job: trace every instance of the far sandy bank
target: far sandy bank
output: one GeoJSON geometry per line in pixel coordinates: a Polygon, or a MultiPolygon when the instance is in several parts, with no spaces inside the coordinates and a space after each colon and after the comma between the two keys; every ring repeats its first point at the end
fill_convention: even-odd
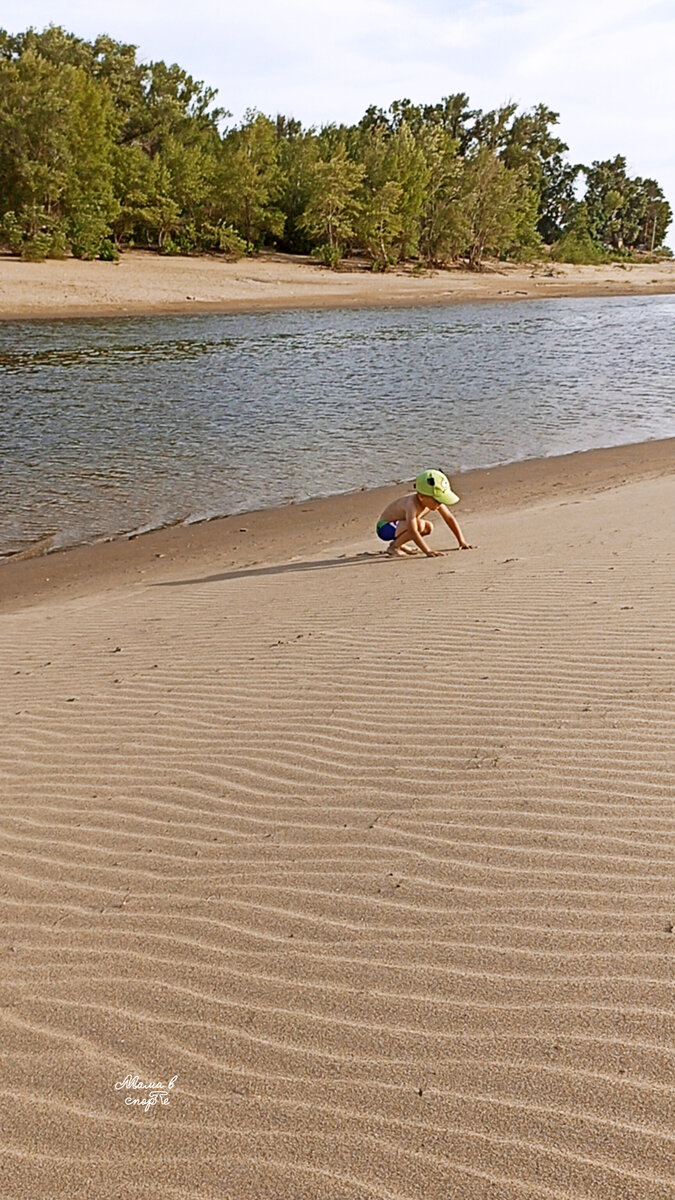
{"type": "Polygon", "coordinates": [[[28,263],[6,256],[0,258],[0,319],[22,319],[102,316],[201,311],[239,311],[282,308],[409,305],[569,296],[666,294],[675,292],[675,262],[589,266],[544,263],[519,265],[496,263],[479,273],[456,269],[418,273],[399,268],[383,275],[355,266],[332,272],[309,259],[273,254],[232,262],[214,258],[163,257],[142,251],[129,251],[118,264],[72,260],[28,263]]]}

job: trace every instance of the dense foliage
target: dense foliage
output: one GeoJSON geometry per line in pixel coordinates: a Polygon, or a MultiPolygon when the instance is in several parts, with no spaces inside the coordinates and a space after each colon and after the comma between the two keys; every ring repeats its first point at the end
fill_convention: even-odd
{"type": "Polygon", "coordinates": [[[510,104],[489,113],[471,109],[467,95],[455,94],[432,106],[397,101],[386,111],[370,107],[358,125],[305,129],[294,119],[249,111],[238,127],[227,128],[228,114],[214,106],[215,93],[174,65],[137,62],[136,48],[102,36],[89,43],[56,27],[15,35],[0,31],[0,244],[28,259],[63,255],[116,258],[120,246],[143,245],[168,253],[211,251],[239,254],[268,244],[293,253],[312,253],[333,266],[349,251],[367,255],[376,270],[407,259],[435,265],[462,259],[477,268],[486,255],[532,258],[544,243],[553,244],[553,257],[575,261],[600,261],[608,253],[660,249],[673,214],[656,181],[628,177],[623,157],[585,167],[566,161],[567,146],[553,133],[559,116],[541,104],[525,114],[510,104]],[[576,199],[580,178],[585,178],[585,199],[576,199]]]}

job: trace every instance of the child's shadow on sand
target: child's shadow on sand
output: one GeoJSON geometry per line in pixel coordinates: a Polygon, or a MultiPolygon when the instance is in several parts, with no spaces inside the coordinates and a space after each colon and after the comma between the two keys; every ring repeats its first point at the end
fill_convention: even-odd
{"type": "Polygon", "coordinates": [[[364,552],[354,556],[320,560],[293,561],[283,564],[266,567],[258,567],[254,566],[191,579],[173,580],[152,584],[153,587],[170,587],[217,582],[254,577],[270,576],[330,568],[347,567],[397,561],[381,552],[364,552]]]}

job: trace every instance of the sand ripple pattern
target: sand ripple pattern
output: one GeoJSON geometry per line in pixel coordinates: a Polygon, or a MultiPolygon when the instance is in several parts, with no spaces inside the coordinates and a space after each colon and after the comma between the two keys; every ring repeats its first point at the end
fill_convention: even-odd
{"type": "Polygon", "coordinates": [[[185,578],[175,569],[147,586],[26,610],[1,620],[3,741],[0,1033],[3,1197],[216,1200],[673,1200],[675,1179],[673,683],[672,567],[667,538],[675,494],[671,481],[657,481],[534,510],[480,517],[469,531],[482,548],[436,560],[402,563],[358,557],[372,542],[339,548],[331,562],[185,578]],[[115,1083],[131,1073],[146,1081],[179,1076],[168,1107],[130,1108],[115,1083]]]}

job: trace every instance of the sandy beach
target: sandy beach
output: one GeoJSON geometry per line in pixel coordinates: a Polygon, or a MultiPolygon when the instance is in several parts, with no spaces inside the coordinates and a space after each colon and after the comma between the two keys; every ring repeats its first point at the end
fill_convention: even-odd
{"type": "Polygon", "coordinates": [[[674,900],[672,514],[675,497],[672,440],[458,475],[459,518],[474,551],[453,550],[447,529],[433,534],[443,558],[386,559],[372,528],[391,487],[6,564],[0,570],[3,870],[0,997],[3,1149],[0,1192],[8,1198],[255,1200],[671,1200],[675,1175],[673,1055],[674,900]]]}
{"type": "Polygon", "coordinates": [[[240,311],[261,309],[436,304],[481,300],[504,300],[558,296],[655,294],[675,292],[675,262],[586,266],[546,263],[526,264],[490,263],[480,274],[459,269],[415,272],[401,269],[376,275],[362,265],[346,263],[341,271],[329,271],[311,259],[271,253],[230,263],[218,258],[163,257],[143,251],[127,251],[118,264],[73,260],[26,263],[6,255],[0,257],[0,319],[26,319],[180,312],[240,311]]]}

